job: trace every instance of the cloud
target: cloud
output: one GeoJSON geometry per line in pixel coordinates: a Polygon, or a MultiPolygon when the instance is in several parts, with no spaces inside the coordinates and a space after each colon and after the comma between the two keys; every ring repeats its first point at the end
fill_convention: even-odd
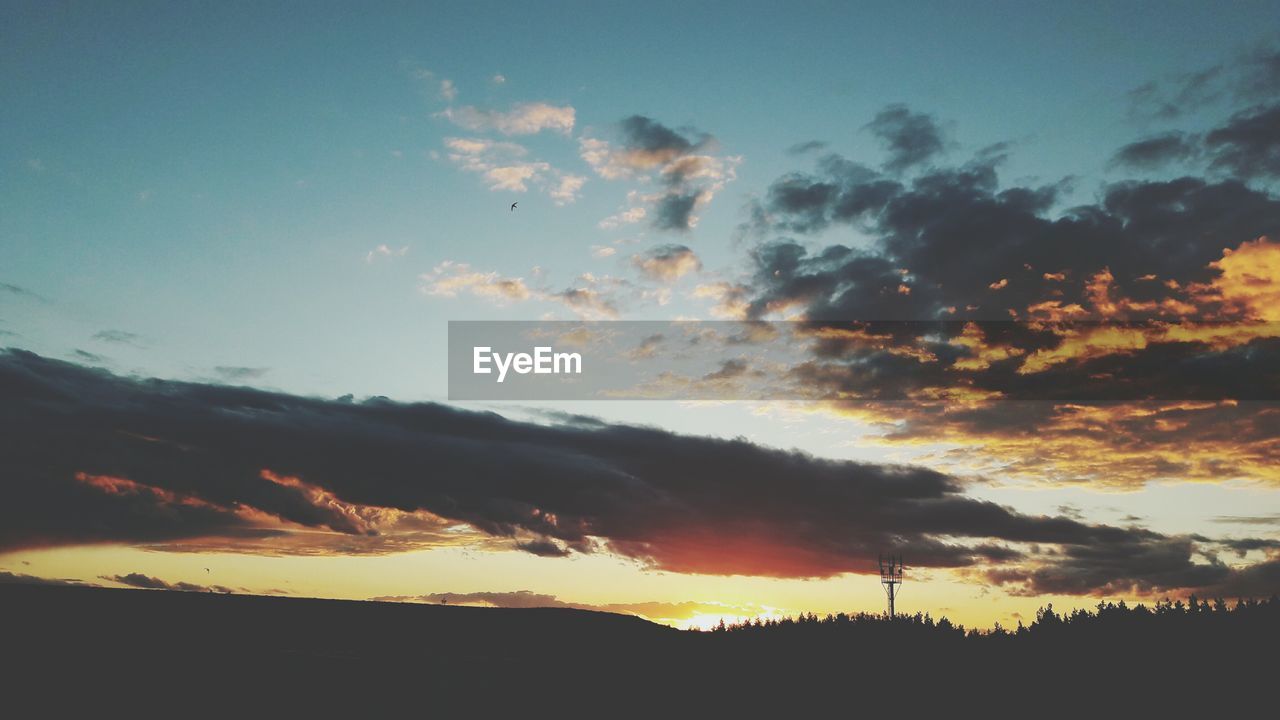
{"type": "Polygon", "coordinates": [[[565,205],[577,200],[587,178],[562,172],[545,162],[523,160],[528,153],[527,148],[515,143],[494,141],[482,138],[468,138],[448,137],[444,141],[449,161],[464,171],[481,175],[490,191],[527,192],[531,184],[544,190],[556,205],[565,205]]]}
{"type": "Polygon", "coordinates": [[[229,366],[217,366],[212,369],[221,379],[232,382],[244,382],[259,379],[269,372],[271,368],[261,367],[229,366]]]}
{"type": "MultiPolygon", "coordinates": [[[[746,318],[794,318],[841,328],[858,322],[861,333],[815,342],[812,361],[792,369],[792,382],[829,401],[829,411],[881,427],[885,444],[939,444],[947,448],[940,465],[967,473],[988,473],[1040,483],[1074,482],[1132,488],[1152,481],[1242,479],[1278,483],[1276,448],[1266,438],[1276,431],[1270,370],[1280,349],[1280,294],[1280,199],[1268,188],[1230,176],[1265,162],[1264,141],[1258,140],[1248,168],[1224,162],[1207,177],[1190,175],[1164,180],[1128,180],[1102,185],[1094,201],[1062,208],[1062,184],[1000,183],[997,156],[984,153],[958,166],[933,165],[904,180],[830,153],[816,159],[814,170],[780,175],[753,208],[744,236],[752,238],[749,275],[698,290],[707,299],[736,287],[735,304],[746,318]],[[803,237],[835,229],[855,234],[859,242],[817,244],[803,237]],[[1123,409],[1105,403],[1147,400],[1123,409]]],[[[1171,135],[1172,144],[1128,148],[1127,159],[1153,161],[1205,136],[1171,135]]],[[[1230,145],[1225,134],[1219,146],[1198,148],[1195,158],[1209,162],[1230,145]]],[[[1257,112],[1249,110],[1240,126],[1251,127],[1257,112]]]]}
{"type": "Polygon", "coordinates": [[[100,579],[136,588],[191,592],[204,592],[233,593],[233,589],[219,585],[205,585],[186,582],[170,582],[140,573],[133,572],[122,575],[102,575],[100,579]]]}
{"type": "Polygon", "coordinates": [[[607,230],[616,228],[620,226],[638,223],[647,216],[648,210],[642,206],[635,206],[601,220],[598,224],[598,228],[607,230]]]}
{"type": "MultiPolygon", "coordinates": [[[[265,517],[276,520],[272,530],[296,543],[316,543],[318,552],[335,552],[334,538],[393,542],[400,529],[389,517],[435,518],[532,551],[609,552],[670,572],[821,578],[847,572],[873,572],[876,551],[895,546],[918,567],[1019,571],[1017,576],[992,576],[1002,583],[1038,585],[1038,575],[1055,569],[1071,578],[1054,586],[1083,594],[1122,585],[1160,591],[1225,581],[1233,575],[1211,560],[1197,561],[1216,541],[1165,535],[1141,528],[1088,524],[1065,517],[1028,515],[966,495],[957,479],[920,467],[825,460],[737,441],[706,438],[596,421],[539,425],[427,403],[401,404],[382,399],[341,402],[214,385],[128,378],[16,351],[0,354],[0,386],[10,400],[0,411],[6,482],[0,486],[0,547],[9,549],[103,542],[215,545],[255,553],[269,540],[253,534],[265,517]],[[290,528],[327,530],[322,533],[290,532],[290,528]]],[[[412,538],[398,548],[427,547],[434,540],[412,538]]]]}
{"type": "Polygon", "coordinates": [[[1280,526],[1280,514],[1274,515],[1246,516],[1217,516],[1212,519],[1213,522],[1231,524],[1260,525],[1275,525],[1280,526]]]}
{"type": "Polygon", "coordinates": [[[440,98],[448,102],[453,102],[457,96],[457,90],[453,82],[449,79],[442,79],[440,83],[439,94],[440,98]]]}
{"type": "Polygon", "coordinates": [[[91,339],[107,343],[128,345],[136,347],[141,347],[142,338],[137,334],[130,332],[119,330],[104,330],[94,333],[91,339]]]}
{"type": "Polygon", "coordinates": [[[1246,180],[1280,178],[1280,109],[1280,105],[1252,107],[1235,113],[1223,124],[1202,135],[1195,135],[1173,131],[1150,137],[1122,147],[1113,158],[1112,165],[1143,169],[1155,169],[1174,162],[1206,161],[1208,172],[1224,174],[1246,180]]]}
{"type": "Polygon", "coordinates": [[[473,270],[468,264],[444,261],[431,271],[420,276],[420,292],[430,296],[454,298],[463,293],[491,301],[499,305],[532,300],[557,303],[566,307],[579,317],[586,319],[615,319],[620,311],[614,296],[620,290],[629,289],[625,282],[607,276],[599,277],[588,272],[578,276],[570,286],[558,290],[547,287],[530,287],[523,278],[504,277],[496,272],[483,273],[473,270]]]}
{"type": "Polygon", "coordinates": [[[1173,162],[1183,162],[1196,156],[1198,149],[1194,139],[1181,132],[1168,132],[1128,144],[1115,153],[1112,160],[1112,165],[1143,169],[1155,169],[1173,162]]]}
{"type": "Polygon", "coordinates": [[[1223,125],[1208,132],[1204,139],[1204,146],[1210,158],[1210,170],[1226,171],[1237,177],[1248,179],[1260,178],[1273,179],[1280,178],[1280,103],[1266,107],[1256,107],[1236,113],[1223,125]]]}
{"type": "Polygon", "coordinates": [[[692,228],[696,223],[697,218],[693,214],[695,207],[707,197],[701,192],[691,193],[668,193],[660,197],[656,203],[654,217],[654,227],[659,230],[686,230],[692,228]]]}
{"type": "Polygon", "coordinates": [[[1139,119],[1173,120],[1225,101],[1242,104],[1272,101],[1280,97],[1280,50],[1272,45],[1263,45],[1238,56],[1228,63],[1217,64],[1144,84],[1130,92],[1131,114],[1139,119]]]}
{"type": "Polygon", "coordinates": [[[566,174],[559,175],[555,182],[548,190],[548,194],[557,205],[569,204],[577,200],[580,196],[580,192],[586,181],[586,177],[566,174]]]}
{"type": "Polygon", "coordinates": [[[5,571],[0,571],[0,585],[5,584],[43,585],[58,586],[93,586],[93,584],[74,579],[47,578],[5,571]]]}
{"type": "Polygon", "coordinates": [[[882,142],[889,154],[884,166],[887,171],[897,173],[925,164],[944,152],[945,146],[942,130],[931,115],[912,112],[906,105],[894,104],[883,108],[866,127],[882,142]]]}
{"type": "MultiPolygon", "coordinates": [[[[994,167],[982,164],[932,170],[905,184],[834,155],[819,160],[817,174],[787,174],[773,183],[762,202],[753,233],[813,234],[835,224],[852,227],[872,237],[870,247],[861,250],[838,244],[812,251],[792,239],[759,244],[754,250],[756,296],[752,312],[759,315],[800,306],[811,319],[921,320],[941,317],[949,307],[959,310],[953,317],[992,320],[1025,317],[1030,306],[1049,301],[1087,306],[1089,280],[1105,269],[1114,281],[1114,292],[1134,299],[1128,318],[1186,315],[1187,291],[1172,289],[1168,280],[1182,288],[1209,281],[1223,248],[1280,231],[1280,199],[1231,179],[1213,181],[1188,176],[1165,181],[1127,181],[1105,186],[1097,203],[1051,213],[1059,192],[1055,186],[1001,188],[994,167]],[[1046,287],[1045,272],[1066,273],[1073,281],[1046,287]],[[904,268],[914,280],[909,296],[897,292],[904,268]],[[992,294],[990,284],[1008,280],[1001,292],[992,294]],[[1140,280],[1154,274],[1162,283],[1140,280]]],[[[1214,317],[1209,306],[1192,317],[1214,317]]]]}
{"type": "Polygon", "coordinates": [[[507,112],[481,109],[471,106],[444,109],[439,115],[460,127],[475,132],[495,131],[505,135],[532,135],[546,130],[566,135],[571,133],[575,124],[575,109],[571,106],[557,106],[543,102],[517,103],[507,112]]]}
{"type": "Polygon", "coordinates": [[[1139,117],[1149,117],[1167,120],[1176,118],[1215,102],[1224,95],[1223,81],[1227,69],[1222,65],[1215,65],[1204,69],[1179,75],[1162,82],[1148,82],[1129,92],[1132,114],[1139,117]]]}
{"type": "Polygon", "coordinates": [[[50,302],[46,298],[26,288],[16,285],[8,283],[0,282],[0,293],[6,293],[17,297],[29,299],[44,303],[50,302]]]}
{"type": "Polygon", "coordinates": [[[634,255],[631,260],[633,266],[649,279],[669,283],[679,279],[688,273],[700,271],[702,267],[701,262],[694,251],[683,245],[668,244],[656,246],[642,253],[634,255]]]}
{"type": "Polygon", "coordinates": [[[562,303],[581,318],[598,320],[615,319],[619,316],[619,308],[607,287],[614,284],[612,279],[599,280],[589,273],[579,276],[579,285],[554,292],[545,293],[544,298],[562,303]]]}
{"type": "Polygon", "coordinates": [[[760,607],[689,601],[681,602],[665,602],[657,601],[595,604],[566,601],[554,595],[524,590],[499,592],[487,591],[458,593],[438,592],[415,596],[386,596],[371,598],[376,601],[415,602],[505,608],[563,608],[629,614],[660,622],[677,623],[690,620],[699,616],[748,617],[765,614],[768,610],[760,607]]]}
{"type": "Polygon", "coordinates": [[[463,292],[477,296],[500,301],[521,301],[529,299],[533,293],[522,278],[503,277],[494,272],[484,273],[473,271],[468,264],[446,261],[436,266],[430,273],[420,276],[422,293],[433,296],[454,297],[463,292]]]}
{"type": "Polygon", "coordinates": [[[712,136],[694,130],[676,131],[646,116],[632,115],[617,125],[618,142],[591,137],[579,138],[580,156],[600,177],[610,180],[630,179],[645,184],[657,183],[662,188],[655,192],[632,191],[628,196],[633,208],[601,221],[600,226],[607,229],[648,217],[656,229],[663,231],[686,231],[697,225],[696,210],[708,204],[725,185],[735,179],[740,157],[724,157],[714,154],[718,145],[712,136]]]}
{"type": "Polygon", "coordinates": [[[795,144],[791,146],[787,149],[787,153],[793,155],[801,155],[807,153],[825,149],[829,145],[825,141],[812,140],[795,144]]]}
{"type": "Polygon", "coordinates": [[[394,248],[386,244],[380,244],[367,253],[365,259],[365,263],[372,263],[376,259],[380,257],[401,257],[407,254],[410,247],[406,245],[394,248]]]}
{"type": "Polygon", "coordinates": [[[745,320],[750,310],[749,299],[752,291],[746,286],[725,281],[712,282],[696,286],[691,294],[692,298],[713,300],[715,304],[711,311],[713,317],[726,320],[745,320]]]}

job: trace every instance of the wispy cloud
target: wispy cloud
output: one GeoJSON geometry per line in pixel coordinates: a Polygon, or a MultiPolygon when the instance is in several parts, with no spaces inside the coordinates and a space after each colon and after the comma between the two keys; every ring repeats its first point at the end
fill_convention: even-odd
{"type": "Polygon", "coordinates": [[[473,270],[469,264],[445,261],[438,265],[430,272],[420,276],[420,289],[426,295],[452,298],[464,293],[496,301],[522,301],[530,298],[534,295],[523,278],[502,276],[495,272],[481,272],[473,270]]]}
{"type": "Polygon", "coordinates": [[[634,267],[649,279],[670,283],[689,273],[701,270],[702,264],[695,252],[687,246],[669,244],[655,247],[633,256],[631,260],[634,267]]]}
{"type": "Polygon", "coordinates": [[[213,369],[216,374],[224,380],[234,382],[241,382],[258,379],[264,376],[271,369],[264,367],[230,366],[215,366],[213,369]]]}
{"type": "Polygon", "coordinates": [[[571,106],[557,106],[542,102],[517,103],[506,111],[488,110],[472,106],[450,107],[437,114],[458,126],[474,132],[494,131],[506,135],[532,135],[546,130],[566,135],[571,133],[575,124],[576,110],[571,106]]]}
{"type": "Polygon", "coordinates": [[[365,263],[372,263],[378,258],[382,257],[387,258],[404,256],[409,251],[409,246],[406,245],[394,248],[386,244],[380,244],[367,253],[365,259],[365,263]]]}
{"type": "Polygon", "coordinates": [[[142,337],[135,333],[119,330],[109,329],[96,332],[93,334],[92,339],[97,341],[114,344],[128,345],[136,347],[142,347],[142,337]]]}
{"type": "Polygon", "coordinates": [[[541,188],[556,205],[565,205],[577,200],[586,181],[585,177],[562,172],[546,162],[525,160],[529,150],[523,146],[513,142],[495,141],[483,138],[469,138],[449,137],[444,140],[450,162],[461,169],[482,176],[488,188],[493,191],[526,192],[532,185],[541,188]]]}
{"type": "Polygon", "coordinates": [[[569,286],[560,289],[544,286],[532,287],[521,277],[508,277],[495,272],[479,272],[464,263],[445,261],[431,271],[420,276],[420,290],[424,295],[453,298],[466,294],[501,305],[529,301],[542,301],[563,305],[579,317],[586,319],[613,319],[619,315],[618,293],[632,287],[625,280],[586,273],[579,275],[569,286]]]}

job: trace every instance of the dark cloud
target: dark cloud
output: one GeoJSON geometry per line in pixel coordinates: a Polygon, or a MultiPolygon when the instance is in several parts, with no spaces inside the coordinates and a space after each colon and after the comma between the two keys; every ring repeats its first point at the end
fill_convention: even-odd
{"type": "Polygon", "coordinates": [[[867,126],[883,143],[889,155],[884,167],[888,172],[897,173],[928,163],[943,152],[945,148],[943,132],[933,117],[927,114],[912,112],[906,105],[896,104],[882,109],[867,126]]]}
{"type": "Polygon", "coordinates": [[[669,193],[661,197],[654,208],[654,225],[657,230],[664,230],[685,231],[690,229],[693,212],[702,195],[700,191],[686,193],[669,193]]]}
{"type": "Polygon", "coordinates": [[[1216,523],[1231,524],[1258,525],[1280,525],[1280,514],[1275,515],[1247,516],[1216,516],[1211,520],[1216,523]]]}
{"type": "Polygon", "coordinates": [[[1280,559],[1273,559],[1234,570],[1203,594],[1218,597],[1275,597],[1280,591],[1280,559]]]}
{"type": "Polygon", "coordinates": [[[534,555],[542,557],[565,557],[569,555],[570,551],[553,540],[540,539],[523,542],[516,543],[516,548],[534,555]]]}
{"type": "Polygon", "coordinates": [[[126,585],[134,588],[167,590],[189,592],[206,592],[233,593],[233,589],[218,585],[205,585],[186,582],[169,582],[157,577],[146,575],[141,573],[133,572],[122,575],[102,575],[99,579],[126,585]]]}
{"type": "Polygon", "coordinates": [[[74,349],[72,354],[76,359],[87,362],[97,364],[101,364],[109,362],[107,357],[81,349],[74,349]]]}
{"type": "Polygon", "coordinates": [[[1090,278],[1105,270],[1112,275],[1115,293],[1141,301],[1157,301],[1172,294],[1161,282],[1172,279],[1183,285],[1213,278],[1209,264],[1221,258],[1224,248],[1280,231],[1280,199],[1233,179],[1214,181],[1190,176],[1164,181],[1125,181],[1104,187],[1098,202],[1053,212],[1059,194],[1056,185],[1000,187],[994,165],[981,163],[931,170],[905,185],[835,155],[821,160],[816,174],[788,174],[778,179],[767,192],[762,210],[767,222],[756,233],[813,233],[832,225],[848,225],[873,238],[870,248],[835,245],[817,249],[783,238],[760,246],[754,251],[753,316],[760,316],[778,308],[805,308],[810,319],[855,320],[923,320],[940,318],[1000,320],[1026,316],[1028,307],[1046,301],[1087,306],[1086,292],[1090,278]],[[1051,286],[1046,273],[1063,278],[1051,286]],[[898,292],[901,283],[911,292],[898,292]]]}
{"type": "Polygon", "coordinates": [[[1280,550],[1280,540],[1261,538],[1226,538],[1217,540],[1217,544],[1236,553],[1241,556],[1253,551],[1269,551],[1280,550]]]}
{"type": "MultiPolygon", "coordinates": [[[[887,441],[917,442],[945,437],[962,444],[950,454],[1002,473],[1037,479],[1136,486],[1154,479],[1235,477],[1270,478],[1267,467],[1279,459],[1270,438],[1278,431],[1271,404],[1217,401],[1274,399],[1279,346],[1270,330],[1219,347],[1138,333],[1142,346],[1029,369],[1028,358],[1088,347],[1089,330],[1059,334],[1044,323],[1106,323],[1124,338],[1123,322],[1241,323],[1273,317],[1266,283],[1280,233],[1280,200],[1269,187],[1231,176],[1239,162],[1222,160],[1212,176],[1114,182],[1100,187],[1095,201],[1065,207],[1060,183],[1002,183],[998,171],[1002,147],[959,166],[934,166],[903,180],[833,154],[821,157],[812,172],[783,174],[753,209],[751,276],[744,281],[747,318],[800,317],[847,334],[812,343],[813,359],[792,369],[793,384],[820,398],[861,398],[861,404],[830,402],[831,411],[881,424],[887,441]],[[1074,408],[1053,403],[1012,403],[1007,400],[1052,399],[1075,403],[1174,397],[1206,400],[1203,407],[1143,406],[1143,414],[1129,415],[1110,406],[1074,408]],[[848,230],[849,240],[818,245],[804,235],[848,230]],[[971,331],[980,340],[968,344],[962,336],[971,331]]],[[[1205,136],[1171,135],[1171,146],[1128,147],[1125,158],[1150,160],[1195,143],[1197,161],[1212,162],[1235,146],[1259,147],[1247,161],[1261,168],[1267,156],[1252,111],[1223,126],[1242,129],[1209,147],[1205,136]]]]}
{"type": "Polygon", "coordinates": [[[1251,108],[1234,114],[1227,123],[1209,132],[1204,139],[1204,145],[1211,159],[1209,169],[1224,172],[1243,179],[1280,179],[1280,103],[1266,107],[1251,108]]]}
{"type": "Polygon", "coordinates": [[[1188,136],[1184,133],[1176,131],[1150,137],[1125,145],[1113,157],[1111,165],[1142,169],[1155,169],[1176,162],[1183,162],[1196,156],[1198,149],[1197,139],[1188,136]]]}
{"type": "Polygon", "coordinates": [[[665,153],[684,154],[692,150],[700,142],[705,142],[708,136],[704,136],[696,140],[691,140],[651,118],[639,115],[633,115],[621,121],[620,125],[625,148],[651,153],[665,153]]]}
{"type": "Polygon", "coordinates": [[[5,571],[0,571],[0,584],[25,584],[63,586],[92,586],[93,584],[74,579],[46,578],[24,574],[5,571]]]}
{"type": "Polygon", "coordinates": [[[486,591],[457,593],[439,592],[413,596],[386,596],[371,598],[376,601],[409,602],[455,605],[476,605],[503,608],[562,608],[632,614],[654,619],[687,619],[699,614],[720,614],[732,616],[746,610],[715,603],[643,601],[639,602],[594,604],[565,601],[555,595],[524,590],[514,591],[486,591]]]}
{"type": "MultiPolygon", "coordinates": [[[[592,422],[537,425],[431,404],[401,404],[382,399],[342,403],[238,387],[126,378],[17,351],[0,354],[0,390],[9,401],[0,409],[0,456],[5,459],[0,495],[0,546],[6,549],[67,544],[243,537],[256,528],[249,519],[266,515],[356,538],[381,526],[350,508],[380,508],[382,513],[427,511],[496,538],[510,538],[534,552],[607,550],[669,571],[810,578],[871,570],[877,551],[894,547],[920,567],[981,567],[1022,558],[1052,564],[1060,551],[1072,570],[1110,554],[1155,553],[1178,540],[1148,530],[1088,524],[1065,517],[1032,516],[966,496],[959,482],[924,468],[827,460],[757,446],[745,441],[684,436],[655,429],[592,422]],[[1065,547],[1046,555],[1032,547],[1065,547]]],[[[1080,589],[1142,578],[1138,567],[1120,575],[1098,570],[1073,585],[1080,589]]],[[[1163,576],[1143,582],[1162,587],[1171,580],[1163,576]]],[[[1206,569],[1182,568],[1188,578],[1206,569]]]]}
{"type": "Polygon", "coordinates": [[[1124,539],[1104,545],[1066,547],[1054,560],[1039,567],[990,570],[984,574],[990,583],[1005,586],[1010,593],[1034,596],[1043,594],[1098,595],[1157,594],[1180,590],[1212,587],[1228,580],[1234,572],[1228,565],[1217,562],[1192,562],[1197,546],[1188,538],[1124,539]]]}

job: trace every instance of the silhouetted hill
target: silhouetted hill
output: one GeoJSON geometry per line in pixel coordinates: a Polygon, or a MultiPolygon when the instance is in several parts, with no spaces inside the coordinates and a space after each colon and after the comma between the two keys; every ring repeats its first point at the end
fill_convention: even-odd
{"type": "Polygon", "coordinates": [[[1064,616],[1048,611],[1020,633],[968,634],[949,623],[918,616],[889,620],[869,615],[817,617],[703,633],[679,631],[629,616],[569,609],[503,609],[74,587],[0,585],[5,678],[14,692],[56,684],[60,691],[35,694],[49,711],[68,704],[125,707],[162,714],[193,708],[305,711],[383,716],[399,710],[430,716],[445,708],[490,716],[499,710],[575,716],[748,712],[794,715],[851,714],[853,710],[977,709],[992,714],[1106,707],[1106,715],[1194,707],[1258,709],[1273,670],[1279,602],[1252,603],[1238,609],[1172,606],[1140,610],[1116,607],[1064,616]]]}

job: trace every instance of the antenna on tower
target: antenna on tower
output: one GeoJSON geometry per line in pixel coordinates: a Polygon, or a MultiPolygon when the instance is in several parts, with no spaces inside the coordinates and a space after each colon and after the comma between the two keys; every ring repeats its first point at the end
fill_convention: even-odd
{"type": "Polygon", "coordinates": [[[900,556],[890,555],[886,556],[882,554],[879,558],[879,565],[881,582],[886,592],[888,604],[888,610],[890,618],[895,617],[895,600],[899,587],[903,581],[903,573],[905,567],[900,556]]]}

